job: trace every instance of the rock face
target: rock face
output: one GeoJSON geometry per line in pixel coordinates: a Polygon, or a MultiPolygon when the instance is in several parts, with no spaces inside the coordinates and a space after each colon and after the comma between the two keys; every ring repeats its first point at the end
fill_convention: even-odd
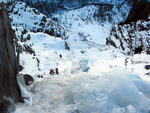
{"type": "Polygon", "coordinates": [[[129,14],[128,17],[124,23],[127,24],[129,24],[131,22],[136,22],[137,20],[146,19],[147,19],[148,16],[150,12],[150,2],[147,0],[135,0],[132,2],[130,1],[132,5],[132,9],[131,9],[129,14]]]}
{"type": "Polygon", "coordinates": [[[21,96],[20,95],[20,91],[17,82],[18,67],[19,66],[17,58],[15,54],[15,51],[13,43],[13,39],[15,39],[15,35],[13,31],[12,30],[9,19],[6,9],[0,3],[0,109],[1,107],[0,112],[4,112],[7,111],[7,107],[9,106],[8,102],[10,101],[6,100],[6,97],[9,97],[15,101],[13,102],[17,102],[19,101],[21,96]],[[5,100],[4,98],[5,97],[5,100]]]}
{"type": "Polygon", "coordinates": [[[149,25],[150,21],[144,20],[139,20],[136,22],[131,22],[130,24],[118,25],[117,25],[113,27],[110,35],[107,39],[107,44],[110,45],[114,46],[116,48],[121,50],[125,53],[132,55],[134,54],[141,53],[143,51],[148,51],[150,47],[150,35],[149,37],[150,31],[150,27],[149,25]]]}
{"type": "Polygon", "coordinates": [[[150,11],[150,2],[147,0],[136,0],[132,1],[128,1],[128,4],[132,6],[132,7],[128,16],[126,20],[122,23],[113,27],[110,35],[107,39],[107,44],[110,45],[114,46],[114,47],[123,51],[124,53],[131,54],[131,55],[141,53],[142,51],[146,51],[148,55],[149,54],[150,44],[150,36],[149,38],[150,30],[149,32],[150,27],[149,23],[150,23],[149,15],[150,11]]]}

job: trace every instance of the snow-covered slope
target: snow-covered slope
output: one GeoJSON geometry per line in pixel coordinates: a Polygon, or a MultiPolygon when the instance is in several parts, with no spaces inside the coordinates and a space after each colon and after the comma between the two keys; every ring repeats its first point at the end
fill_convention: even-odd
{"type": "MultiPolygon", "coordinates": [[[[35,52],[35,55],[29,54],[25,52],[21,53],[20,58],[20,63],[24,68],[19,74],[31,74],[36,81],[29,86],[25,86],[21,81],[21,77],[19,77],[19,84],[22,90],[22,96],[25,97],[25,104],[18,103],[15,105],[16,109],[15,113],[31,113],[35,112],[40,113],[74,113],[78,112],[85,113],[100,112],[104,113],[106,112],[115,113],[113,112],[122,113],[128,112],[137,113],[149,112],[150,107],[150,89],[149,76],[146,74],[150,71],[143,68],[150,63],[148,60],[150,56],[144,53],[127,58],[122,54],[117,51],[110,50],[100,51],[97,46],[89,45],[84,42],[80,41],[72,41],[72,49],[69,51],[65,49],[64,42],[63,40],[55,38],[43,33],[37,33],[27,32],[24,37],[30,33],[31,39],[24,42],[20,42],[20,44],[24,44],[31,45],[35,52]],[[55,69],[57,66],[59,70],[59,75],[50,75],[48,70],[52,68],[55,69]],[[44,77],[42,78],[38,78],[38,74],[44,77]],[[62,58],[59,57],[59,54],[62,54],[62,58]],[[81,46],[76,47],[77,44],[81,46]]],[[[23,29],[17,27],[16,33],[18,36],[23,29]]]]}
{"type": "Polygon", "coordinates": [[[25,3],[19,2],[12,4],[13,8],[9,7],[9,10],[11,10],[9,14],[13,28],[15,31],[17,37],[17,41],[15,41],[16,51],[20,52],[20,64],[23,68],[23,71],[19,74],[29,74],[36,77],[35,78],[36,80],[37,75],[44,75],[46,72],[48,75],[48,72],[51,67],[45,69],[45,63],[43,62],[49,63],[46,65],[53,64],[53,61],[48,61],[51,59],[47,56],[51,56],[55,57],[60,55],[61,53],[58,52],[65,49],[67,52],[68,47],[67,42],[62,39],[66,39],[65,30],[61,27],[55,22],[49,18],[48,18],[44,15],[40,13],[35,9],[28,7],[25,3]],[[36,66],[33,70],[32,66],[33,67],[36,66]],[[40,64],[44,64],[43,66],[40,64]],[[47,50],[48,47],[48,52],[47,50]]]}
{"type": "Polygon", "coordinates": [[[65,30],[55,22],[52,19],[48,18],[44,15],[40,13],[35,9],[33,8],[28,7],[30,6],[26,6],[26,4],[21,2],[17,2],[11,5],[13,6],[8,9],[11,11],[9,15],[10,15],[10,18],[12,22],[11,21],[12,25],[12,26],[21,27],[22,27],[28,30],[35,32],[43,32],[53,36],[64,38],[65,38],[65,30]]]}
{"type": "Polygon", "coordinates": [[[108,37],[112,28],[113,25],[116,24],[120,23],[120,22],[125,20],[127,18],[129,11],[131,7],[127,6],[127,4],[121,5],[119,9],[117,8],[118,6],[111,5],[105,4],[107,5],[93,5],[85,6],[81,8],[75,10],[67,11],[62,12],[64,13],[55,14],[53,17],[53,19],[57,21],[65,30],[68,30],[74,33],[75,33],[75,37],[79,37],[85,40],[91,41],[101,45],[106,45],[106,37],[108,37]]]}
{"type": "MultiPolygon", "coordinates": [[[[53,68],[53,62],[56,62],[51,58],[59,57],[59,52],[61,53],[61,50],[65,49],[65,41],[59,38],[51,36],[41,32],[35,33],[28,31],[25,32],[27,33],[22,34],[24,31],[25,30],[21,27],[13,27],[13,28],[16,32],[17,37],[18,35],[17,47],[19,47],[22,52],[21,51],[20,58],[20,65],[24,66],[23,67],[23,72],[22,70],[21,74],[29,74],[33,76],[37,77],[37,75],[41,74],[44,76],[45,73],[49,74],[48,73],[50,68],[53,68]],[[52,64],[50,65],[52,66],[46,67],[45,68],[46,64],[48,65],[52,64]],[[58,53],[54,53],[57,51],[58,53]]],[[[54,67],[56,66],[55,64],[54,67]]]]}
{"type": "Polygon", "coordinates": [[[7,3],[13,1],[11,0],[1,0],[0,3],[7,3]]]}
{"type": "MultiPolygon", "coordinates": [[[[98,10],[97,6],[92,5],[83,7],[75,10],[61,13],[53,16],[58,19],[58,23],[66,30],[68,39],[64,40],[50,35],[43,30],[39,31],[36,29],[40,28],[47,29],[51,28],[51,23],[49,27],[41,27],[40,24],[44,15],[34,12],[32,8],[26,7],[24,3],[17,3],[12,13],[10,11],[10,17],[12,21],[13,28],[17,36],[16,48],[21,48],[20,59],[20,63],[23,67],[23,69],[18,77],[18,81],[25,103],[15,103],[16,109],[15,113],[87,113],[150,113],[150,83],[149,72],[150,56],[144,52],[131,56],[127,56],[121,52],[123,51],[112,46],[106,46],[106,38],[109,36],[112,26],[122,20],[122,18],[118,21],[110,22],[104,20],[101,24],[92,16],[98,10]],[[35,81],[28,86],[23,83],[23,79],[21,74],[27,74],[32,75],[35,81]],[[59,75],[49,75],[49,69],[55,69],[59,68],[59,75]],[[69,52],[66,48],[66,41],[70,48],[69,52]],[[61,53],[62,58],[58,57],[61,53]]],[[[57,32],[61,31],[59,25],[53,28],[57,32]]],[[[149,34],[148,30],[143,30],[145,37],[145,33],[149,34]]],[[[47,21],[52,22],[49,18],[45,17],[47,21]]],[[[149,23],[145,22],[144,26],[148,26],[149,23]]],[[[115,12],[119,11],[118,9],[114,8],[115,12]]],[[[127,25],[131,30],[132,26],[127,25]]],[[[123,13],[117,13],[118,16],[123,13]]],[[[128,29],[124,27],[122,30],[128,29]]],[[[142,35],[142,30],[139,34],[142,35]]],[[[126,11],[128,15],[128,10],[126,11]]],[[[123,9],[128,7],[124,7],[123,9]]]]}
{"type": "Polygon", "coordinates": [[[140,53],[145,50],[145,51],[150,49],[150,22],[149,20],[145,21],[147,20],[138,20],[140,21],[130,23],[130,24],[121,25],[117,25],[114,27],[113,28],[110,36],[107,40],[107,43],[115,47],[124,51],[124,52],[132,55],[136,53],[140,53]]]}

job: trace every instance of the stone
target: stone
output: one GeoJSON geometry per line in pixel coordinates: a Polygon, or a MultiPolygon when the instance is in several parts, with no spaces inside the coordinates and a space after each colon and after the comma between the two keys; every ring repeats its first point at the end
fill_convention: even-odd
{"type": "Polygon", "coordinates": [[[33,83],[34,80],[32,76],[28,74],[26,74],[22,77],[24,77],[25,83],[25,84],[29,86],[29,82],[32,81],[33,83]]]}
{"type": "Polygon", "coordinates": [[[145,69],[148,70],[150,70],[150,65],[145,65],[145,69]]]}

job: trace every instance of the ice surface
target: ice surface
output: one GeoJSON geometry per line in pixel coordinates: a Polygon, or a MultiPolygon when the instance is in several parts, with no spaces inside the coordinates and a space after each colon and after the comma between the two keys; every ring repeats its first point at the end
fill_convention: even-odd
{"type": "Polygon", "coordinates": [[[145,83],[136,75],[131,74],[124,71],[118,71],[120,70],[116,71],[112,71],[96,75],[93,75],[90,73],[74,75],[71,76],[67,75],[61,75],[53,77],[51,77],[36,83],[34,85],[30,86],[33,94],[34,95],[32,99],[33,101],[32,105],[30,105],[22,106],[18,104],[15,113],[19,113],[22,112],[22,109],[27,109],[23,112],[30,112],[30,113],[34,112],[41,113],[39,112],[49,113],[47,112],[55,113],[59,112],[64,113],[70,113],[76,110],[83,113],[97,113],[101,112],[103,113],[108,112],[112,113],[116,112],[119,113],[123,113],[127,112],[134,113],[141,112],[139,113],[145,112],[145,113],[149,111],[150,100],[149,99],[146,95],[145,91],[147,91],[147,89],[143,89],[142,93],[140,90],[141,87],[150,87],[150,85],[145,83]]]}

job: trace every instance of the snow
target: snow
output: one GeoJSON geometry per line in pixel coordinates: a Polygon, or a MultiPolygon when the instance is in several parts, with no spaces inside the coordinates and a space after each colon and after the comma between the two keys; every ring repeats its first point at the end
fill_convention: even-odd
{"type": "Polygon", "coordinates": [[[137,52],[137,48],[143,47],[142,48],[142,50],[148,50],[150,46],[149,39],[150,41],[149,33],[150,31],[148,27],[149,23],[149,21],[146,21],[140,20],[136,22],[132,22],[131,24],[126,24],[122,26],[123,25],[117,25],[113,27],[113,30],[111,34],[108,39],[110,41],[114,42],[113,46],[115,45],[117,49],[123,50],[124,53],[127,53],[132,54],[137,52]]]}
{"type": "Polygon", "coordinates": [[[49,71],[49,69],[53,68],[53,67],[53,66],[50,66],[51,65],[53,64],[54,66],[55,67],[56,66],[55,61],[51,60],[51,58],[56,57],[56,54],[58,59],[59,55],[59,54],[55,52],[57,51],[61,51],[65,49],[64,41],[62,39],[55,37],[57,38],[55,38],[43,33],[30,33],[29,31],[30,37],[31,35],[31,40],[25,43],[27,44],[31,44],[33,45],[32,49],[37,51],[34,52],[36,52],[36,56],[34,56],[30,54],[24,53],[20,54],[20,64],[24,66],[25,67],[26,67],[22,72],[22,74],[28,73],[33,75],[37,75],[38,72],[44,72],[41,74],[48,73],[49,71]],[[39,68],[38,67],[34,68],[32,67],[38,65],[37,60],[37,58],[40,62],[39,68]],[[46,67],[49,66],[51,67],[48,68],[46,67]],[[40,68],[40,70],[38,69],[40,68]]]}
{"type": "Polygon", "coordinates": [[[11,0],[7,1],[9,0],[1,0],[0,2],[2,2],[6,3],[10,1],[11,0]]]}
{"type": "MultiPolygon", "coordinates": [[[[122,6],[118,9],[116,5],[108,6],[110,5],[99,6],[91,5],[87,6],[77,9],[69,11],[65,11],[61,13],[55,14],[53,16],[54,19],[57,19],[59,24],[66,30],[70,31],[74,34],[75,38],[80,37],[78,38],[83,38],[83,40],[86,40],[94,42],[103,46],[106,45],[106,38],[109,37],[113,25],[117,24],[125,20],[126,19],[131,8],[132,7],[128,6],[126,4],[124,5],[120,5],[122,6]],[[103,15],[101,18],[101,16],[99,17],[96,15],[103,15]],[[101,10],[101,14],[99,13],[101,10]]],[[[107,1],[105,2],[110,2],[108,1],[107,1]]],[[[103,2],[102,0],[101,2],[103,2]]]]}
{"type": "Polygon", "coordinates": [[[33,9],[34,8],[27,7],[26,9],[26,4],[21,2],[18,2],[15,6],[15,7],[12,13],[13,13],[15,14],[11,14],[10,17],[11,18],[14,20],[10,23],[14,26],[16,24],[17,27],[22,25],[23,26],[27,29],[32,30],[30,29],[34,29],[32,28],[37,26],[34,24],[38,19],[38,21],[41,20],[44,15],[43,14],[35,15],[33,9]],[[16,12],[17,14],[14,13],[16,12]]]}
{"type": "MultiPolygon", "coordinates": [[[[11,18],[16,18],[12,22],[13,28],[17,36],[19,45],[24,49],[24,43],[30,47],[34,50],[35,54],[24,51],[20,54],[20,63],[23,67],[23,70],[19,73],[18,78],[18,83],[21,89],[21,93],[24,98],[25,103],[16,103],[15,105],[16,109],[14,113],[146,113],[150,112],[150,80],[149,75],[145,75],[150,71],[143,68],[150,63],[150,56],[145,53],[145,52],[131,56],[127,56],[117,49],[111,46],[106,46],[106,39],[109,34],[113,23],[105,22],[99,25],[95,21],[87,23],[78,18],[78,21],[74,20],[82,11],[79,14],[77,9],[74,13],[75,17],[71,17],[72,11],[66,12],[64,16],[60,15],[55,16],[61,16],[62,22],[63,27],[69,30],[68,35],[68,39],[64,40],[58,37],[51,36],[45,33],[41,32],[34,33],[31,29],[33,28],[34,19],[29,18],[32,17],[41,18],[36,20],[36,22],[40,22],[42,16],[34,14],[32,15],[19,9],[22,14],[22,18],[12,13],[10,15],[11,18]],[[30,83],[30,86],[25,86],[23,78],[21,74],[29,74],[34,78],[34,82],[30,83]],[[59,75],[50,75],[48,70],[59,68],[59,75]],[[69,50],[65,50],[65,40],[71,49],[69,50]],[[30,34],[31,40],[22,41],[30,34]],[[18,22],[19,22],[28,26],[16,26],[18,22]],[[26,27],[27,32],[21,37],[21,35],[26,27]],[[42,75],[44,78],[38,78],[38,75],[42,75]],[[67,23],[72,23],[72,25],[68,24],[63,24],[63,22],[67,23]],[[61,53],[62,58],[58,57],[61,53]],[[27,22],[25,17],[27,17],[27,22]]],[[[17,4],[16,9],[21,6],[17,4]]],[[[37,24],[37,28],[39,27],[37,24]]]]}
{"type": "MultiPolygon", "coordinates": [[[[17,109],[16,109],[15,113],[34,113],[32,112],[41,113],[59,113],[57,112],[66,113],[78,112],[87,113],[97,113],[101,112],[103,113],[107,112],[112,113],[116,112],[118,113],[122,113],[126,112],[135,113],[149,112],[150,108],[150,84],[143,74],[146,70],[144,68],[139,70],[139,67],[135,64],[128,61],[133,60],[133,62],[143,62],[142,64],[140,63],[139,65],[144,67],[145,63],[150,58],[145,53],[128,58],[127,66],[125,66],[125,62],[126,56],[122,54],[117,51],[110,50],[100,51],[97,47],[93,47],[85,44],[85,42],[79,47],[75,49],[72,48],[70,51],[64,49],[64,41],[58,38],[55,38],[43,33],[30,33],[32,39],[27,43],[35,43],[32,47],[38,55],[34,56],[40,60],[40,72],[36,66],[36,60],[32,60],[32,55],[26,54],[20,54],[21,61],[24,61],[26,65],[22,65],[26,68],[20,73],[29,73],[34,77],[35,81],[29,87],[25,86],[21,86],[22,91],[22,95],[29,99],[25,99],[25,104],[18,103],[15,105],[17,109]],[[58,67],[59,71],[59,75],[49,75],[49,69],[58,67]],[[42,74],[45,78],[37,78],[36,74],[42,74]],[[60,53],[62,54],[62,58],[58,58],[60,53]],[[139,77],[140,73],[143,78],[139,77]],[[58,44],[59,46],[54,45],[58,44]]],[[[76,41],[71,44],[77,43],[79,41],[76,41]]],[[[82,41],[79,43],[83,43],[82,41]]]]}
{"type": "MultiPolygon", "coordinates": [[[[34,94],[33,102],[32,106],[30,105],[22,106],[21,110],[19,103],[17,106],[17,110],[14,112],[17,113],[23,112],[22,109],[25,109],[24,113],[29,112],[31,113],[34,112],[40,113],[41,112],[48,113],[48,112],[55,113],[59,112],[66,113],[70,113],[76,110],[77,112],[77,110],[84,113],[89,113],[96,112],[94,113],[105,112],[111,112],[111,113],[115,112],[119,113],[130,112],[142,112],[148,112],[150,108],[149,106],[150,104],[149,98],[145,96],[143,92],[139,92],[138,88],[141,87],[146,87],[150,85],[146,84],[142,84],[144,82],[137,75],[133,75],[125,72],[123,71],[113,71],[102,74],[96,75],[83,74],[81,75],[75,75],[74,77],[62,76],[61,75],[49,78],[40,82],[36,83],[32,87],[32,91],[34,94]],[[140,84],[141,85],[135,85],[133,81],[136,81],[136,84],[140,84]]],[[[144,90],[147,91],[147,89],[144,90]]]]}
{"type": "Polygon", "coordinates": [[[8,8],[6,8],[10,11],[9,16],[11,20],[12,20],[11,25],[17,27],[21,27],[27,30],[34,32],[43,32],[54,36],[58,36],[65,39],[67,36],[62,34],[66,34],[65,33],[64,29],[55,22],[50,18],[48,18],[43,14],[40,13],[37,9],[33,8],[30,7],[25,4],[26,3],[21,2],[17,2],[13,4],[15,5],[13,6],[8,8]]]}

